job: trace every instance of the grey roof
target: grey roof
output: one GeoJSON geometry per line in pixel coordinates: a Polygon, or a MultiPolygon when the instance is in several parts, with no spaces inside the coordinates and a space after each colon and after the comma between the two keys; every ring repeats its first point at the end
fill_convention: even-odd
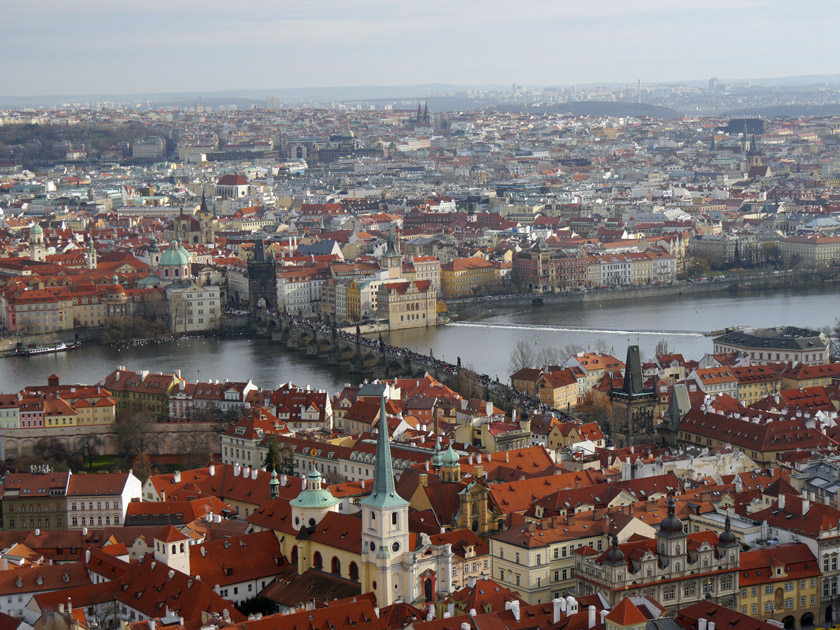
{"type": "Polygon", "coordinates": [[[825,349],[826,345],[820,335],[820,331],[789,326],[771,328],[755,329],[729,332],[715,338],[714,342],[749,348],[791,350],[808,350],[825,349]]]}

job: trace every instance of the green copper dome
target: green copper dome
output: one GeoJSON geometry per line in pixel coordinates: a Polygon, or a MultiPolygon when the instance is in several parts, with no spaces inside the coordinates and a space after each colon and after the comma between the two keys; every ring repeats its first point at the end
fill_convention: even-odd
{"type": "Polygon", "coordinates": [[[317,469],[313,469],[307,476],[307,488],[301,491],[299,495],[294,499],[290,501],[290,505],[300,508],[328,508],[340,503],[340,499],[334,497],[328,488],[321,488],[321,475],[317,469]]]}
{"type": "Polygon", "coordinates": [[[188,265],[190,264],[190,254],[180,245],[180,241],[174,241],[167,250],[162,253],[159,263],[159,266],[165,266],[178,267],[188,265]]]}
{"type": "Polygon", "coordinates": [[[39,224],[35,223],[30,229],[30,234],[43,234],[43,230],[39,224]]]}
{"type": "Polygon", "coordinates": [[[452,442],[451,441],[448,448],[441,456],[441,465],[450,467],[454,466],[459,465],[460,459],[458,455],[454,450],[452,446],[452,442]]]}

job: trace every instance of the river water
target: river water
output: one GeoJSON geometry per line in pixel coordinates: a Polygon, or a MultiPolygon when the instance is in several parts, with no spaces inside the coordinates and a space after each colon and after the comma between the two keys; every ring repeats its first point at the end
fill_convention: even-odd
{"type": "MultiPolygon", "coordinates": [[[[697,360],[712,349],[712,340],[702,333],[734,325],[766,326],[793,325],[818,328],[833,324],[840,313],[840,293],[834,288],[769,293],[757,292],[668,297],[555,306],[551,305],[516,307],[492,305],[479,319],[454,323],[444,327],[398,331],[385,336],[387,341],[454,362],[460,357],[464,365],[506,381],[511,352],[520,339],[536,347],[553,346],[561,349],[571,344],[594,350],[599,341],[623,360],[628,343],[638,343],[644,355],[650,358],[659,339],[667,340],[670,350],[697,360]]],[[[261,387],[274,387],[285,381],[337,393],[345,383],[358,381],[358,376],[291,352],[266,340],[198,338],[127,348],[86,345],[75,351],[61,354],[0,359],[0,393],[11,393],[28,385],[45,384],[48,374],[57,373],[63,383],[96,383],[119,365],[135,370],[148,369],[154,372],[172,372],[179,370],[187,380],[252,380],[261,387]]]]}

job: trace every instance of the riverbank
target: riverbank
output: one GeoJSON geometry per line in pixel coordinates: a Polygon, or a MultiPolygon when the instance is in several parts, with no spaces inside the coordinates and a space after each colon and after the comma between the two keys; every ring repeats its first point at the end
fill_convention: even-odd
{"type": "Polygon", "coordinates": [[[468,319],[486,314],[488,307],[503,306],[518,307],[531,306],[597,304],[616,301],[637,300],[675,296],[758,291],[778,291],[790,289],[794,280],[798,288],[819,287],[830,285],[840,286],[840,278],[824,279],[817,274],[811,275],[795,274],[791,272],[746,276],[713,278],[702,281],[661,285],[620,287],[559,293],[501,295],[454,299],[446,302],[451,315],[461,319],[468,319]]]}

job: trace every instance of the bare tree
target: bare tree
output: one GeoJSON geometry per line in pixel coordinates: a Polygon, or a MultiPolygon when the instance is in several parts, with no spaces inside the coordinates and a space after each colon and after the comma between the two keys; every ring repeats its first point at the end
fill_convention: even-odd
{"type": "Polygon", "coordinates": [[[133,403],[119,413],[115,426],[115,433],[121,453],[132,459],[139,455],[148,453],[158,441],[161,435],[157,430],[157,425],[154,414],[141,404],[133,403]]]}
{"type": "Polygon", "coordinates": [[[536,362],[534,344],[524,339],[519,339],[516,343],[510,355],[510,362],[509,369],[512,374],[524,368],[533,367],[536,362]]]}
{"type": "Polygon", "coordinates": [[[183,458],[183,462],[186,469],[198,468],[206,465],[212,456],[212,451],[208,443],[209,436],[206,432],[194,431],[180,433],[176,438],[175,443],[177,451],[183,458]]]}
{"type": "Polygon", "coordinates": [[[657,343],[655,350],[655,356],[660,357],[665,355],[670,354],[669,346],[665,339],[660,339],[657,343]]]}
{"type": "Polygon", "coordinates": [[[595,389],[589,389],[585,394],[582,402],[577,408],[577,413],[589,420],[596,422],[602,427],[606,426],[611,414],[611,406],[609,398],[606,394],[595,389]]]}
{"type": "Polygon", "coordinates": [[[87,459],[87,466],[89,470],[92,468],[94,457],[99,454],[99,450],[104,444],[103,440],[99,435],[93,434],[88,434],[81,438],[78,450],[82,457],[83,463],[87,459]]]}

